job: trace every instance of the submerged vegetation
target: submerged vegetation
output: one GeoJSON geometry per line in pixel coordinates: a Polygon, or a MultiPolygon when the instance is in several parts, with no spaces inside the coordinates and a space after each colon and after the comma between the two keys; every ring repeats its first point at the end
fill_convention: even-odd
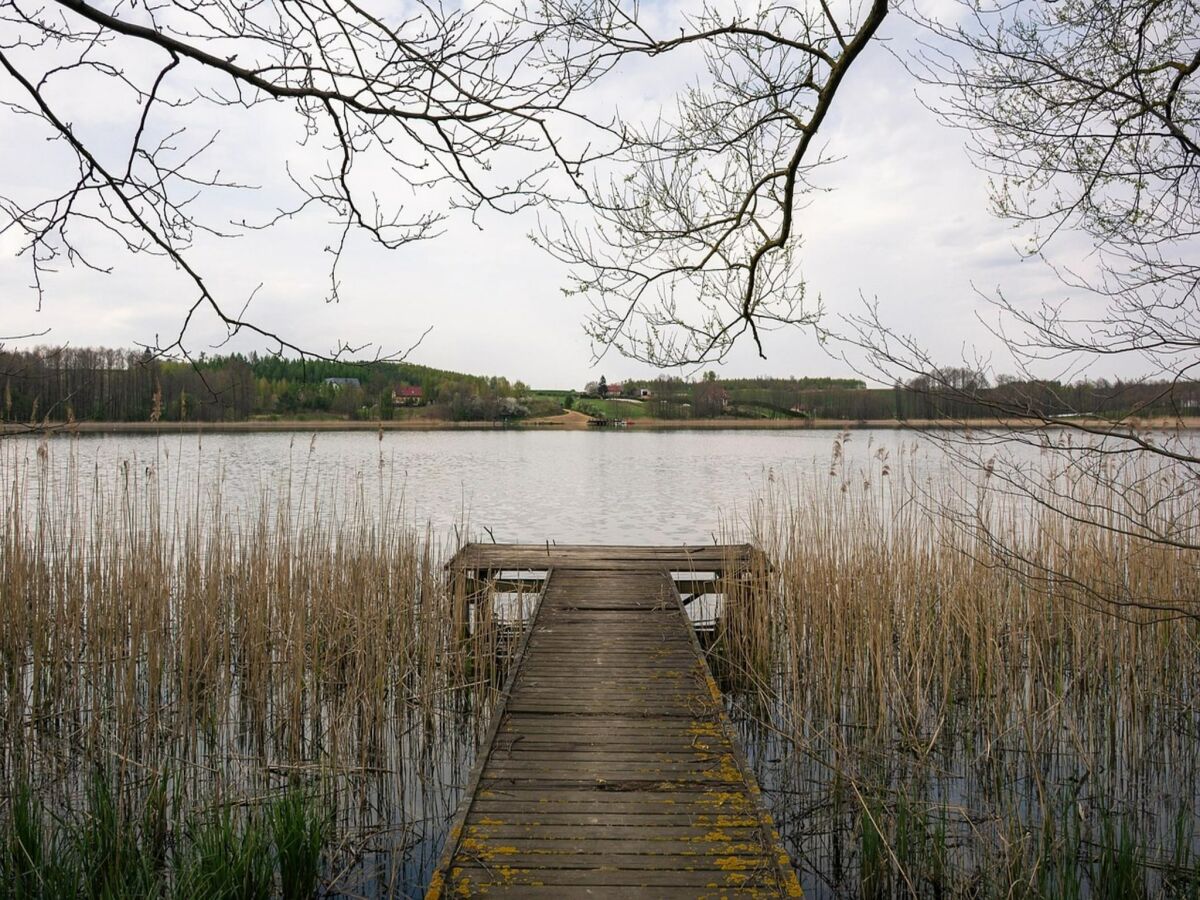
{"type": "Polygon", "coordinates": [[[264,490],[254,511],[224,509],[220,484],[200,485],[162,458],[125,462],[115,482],[80,469],[71,451],[23,440],[0,446],[3,491],[0,553],[0,897],[102,896],[311,897],[317,884],[338,892],[410,892],[428,874],[499,679],[496,628],[466,626],[467,605],[442,574],[443,549],[432,535],[406,521],[398,490],[381,468],[377,484],[337,493],[297,472],[264,490]]]}
{"type": "Polygon", "coordinates": [[[331,818],[326,804],[314,793],[298,788],[285,789],[274,801],[247,803],[224,802],[211,809],[180,816],[165,792],[166,781],[157,782],[144,797],[140,809],[129,808],[130,791],[117,789],[121,775],[96,771],[86,790],[81,810],[52,813],[27,785],[18,786],[10,799],[10,822],[0,862],[0,898],[72,897],[285,898],[292,900],[313,897],[318,889],[322,858],[328,854],[331,818]]]}
{"type": "MultiPolygon", "coordinates": [[[[1200,897],[1200,574],[1194,557],[1147,531],[1140,535],[1009,498],[982,472],[977,480],[951,472],[922,479],[909,454],[895,460],[879,449],[862,469],[846,464],[839,441],[829,471],[800,481],[772,481],[750,523],[769,563],[748,579],[728,585],[717,663],[779,825],[810,896],[917,897],[1200,897]]],[[[1083,489],[1068,467],[1051,481],[1060,495],[1092,511],[1107,510],[1113,524],[1134,501],[1164,523],[1186,513],[1177,488],[1159,473],[1138,483],[1136,494],[1115,480],[1104,497],[1083,489]]]]}

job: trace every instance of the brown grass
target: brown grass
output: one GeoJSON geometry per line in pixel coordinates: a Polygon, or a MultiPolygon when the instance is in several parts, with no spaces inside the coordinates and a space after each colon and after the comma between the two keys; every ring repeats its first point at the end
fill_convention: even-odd
{"type": "MultiPolygon", "coordinates": [[[[842,460],[842,437],[827,475],[769,485],[750,529],[774,567],[727,587],[722,662],[743,689],[738,707],[784,828],[817,893],[946,896],[1106,896],[1199,890],[1195,818],[1200,789],[1200,572],[1193,554],[1109,529],[1134,496],[1115,483],[1105,492],[1066,471],[1049,475],[1061,497],[1075,497],[1079,510],[1101,510],[1101,524],[1073,520],[995,491],[986,474],[922,481],[908,463],[879,452],[860,470],[842,460]],[[1131,880],[1108,893],[1117,859],[1125,859],[1131,880]],[[1120,856],[1122,828],[1133,834],[1131,855],[1120,856]],[[1122,604],[1130,598],[1154,598],[1156,609],[1122,604]]],[[[1136,502],[1166,521],[1191,507],[1176,483],[1157,480],[1153,499],[1142,484],[1136,502]]]]}
{"type": "MultiPolygon", "coordinates": [[[[366,846],[387,848],[378,858],[395,867],[414,846],[431,859],[499,680],[495,627],[486,615],[469,630],[463,596],[441,571],[446,549],[435,536],[410,524],[386,474],[379,474],[378,503],[361,492],[344,508],[315,485],[283,478],[250,511],[225,508],[220,484],[200,484],[183,472],[126,464],[114,482],[51,459],[49,445],[0,444],[0,622],[0,774],[5,785],[32,784],[53,810],[77,810],[92,772],[102,770],[123,786],[128,804],[168,774],[179,804],[186,809],[258,798],[301,777],[336,798],[342,874],[351,887],[371,858],[366,846]]],[[[381,875],[399,889],[409,877],[397,869],[381,875]]]]}

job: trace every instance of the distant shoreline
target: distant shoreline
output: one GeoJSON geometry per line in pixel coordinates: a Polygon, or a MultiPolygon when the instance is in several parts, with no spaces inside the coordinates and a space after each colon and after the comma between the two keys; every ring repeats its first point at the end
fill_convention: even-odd
{"type": "MultiPolygon", "coordinates": [[[[435,431],[589,431],[745,430],[831,431],[873,429],[894,430],[981,429],[1018,426],[1032,428],[1048,427],[1037,421],[1029,420],[1027,425],[991,419],[960,421],[920,419],[901,420],[757,419],[693,419],[685,420],[643,419],[629,420],[628,426],[595,428],[587,424],[587,416],[573,411],[563,415],[506,424],[488,421],[451,421],[427,419],[410,419],[382,421],[316,420],[257,420],[233,422],[96,422],[50,423],[35,426],[24,424],[0,424],[0,436],[31,434],[109,434],[272,433],[435,431]]],[[[1139,427],[1159,430],[1168,429],[1200,430],[1200,416],[1179,419],[1162,418],[1139,420],[1139,427]]],[[[1103,425],[1102,420],[1084,420],[1090,424],[1103,425]]]]}

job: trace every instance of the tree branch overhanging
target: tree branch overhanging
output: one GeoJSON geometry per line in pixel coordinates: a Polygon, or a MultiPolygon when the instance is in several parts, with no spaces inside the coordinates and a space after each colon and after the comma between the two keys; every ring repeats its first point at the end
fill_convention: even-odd
{"type": "MultiPolygon", "coordinates": [[[[93,260],[95,231],[116,238],[123,254],[160,255],[199,292],[199,300],[181,308],[182,333],[162,351],[183,341],[201,307],[233,333],[245,329],[275,336],[277,331],[241,314],[245,292],[225,285],[219,265],[206,261],[195,245],[197,235],[229,237],[323,210],[339,237],[330,243],[329,300],[340,298],[339,263],[348,244],[361,238],[391,250],[434,237],[455,210],[473,218],[482,207],[510,213],[545,200],[562,180],[568,187],[580,162],[558,140],[552,121],[571,118],[564,100],[603,73],[603,61],[562,48],[548,26],[532,28],[529,17],[483,4],[451,9],[424,3],[404,19],[373,13],[353,1],[276,0],[246,7],[220,0],[186,3],[169,0],[134,7],[69,0],[42,5],[8,0],[1,6],[4,95],[3,115],[17,116],[32,137],[46,137],[73,157],[76,174],[39,198],[17,189],[0,195],[0,232],[20,235],[39,301],[58,265],[90,267],[99,275],[113,269],[108,258],[93,260]],[[204,170],[204,156],[224,138],[223,126],[247,127],[282,103],[302,132],[299,148],[277,167],[300,197],[261,222],[220,222],[201,214],[197,200],[210,193],[252,190],[248,181],[204,170]],[[106,88],[112,118],[128,113],[129,133],[118,152],[120,164],[109,156],[116,129],[83,126],[72,96],[106,88]],[[206,118],[214,122],[212,136],[192,136],[206,118]]],[[[280,333],[278,348],[313,353],[280,333]]]]}
{"type": "Polygon", "coordinates": [[[608,162],[607,177],[596,177],[583,223],[568,214],[544,223],[538,241],[574,269],[572,292],[589,300],[593,309],[588,329],[596,347],[662,366],[691,365],[724,357],[739,337],[747,336],[763,354],[762,332],[786,325],[816,325],[821,309],[805,304],[805,289],[796,267],[796,214],[812,186],[810,175],[827,162],[813,144],[848,72],[873,40],[889,9],[885,0],[876,0],[858,15],[848,8],[841,23],[826,4],[739,10],[731,17],[706,9],[682,35],[656,39],[640,28],[580,28],[613,55],[659,57],[700,45],[710,88],[690,87],[679,96],[672,118],[649,126],[620,122],[621,146],[608,162]]]}

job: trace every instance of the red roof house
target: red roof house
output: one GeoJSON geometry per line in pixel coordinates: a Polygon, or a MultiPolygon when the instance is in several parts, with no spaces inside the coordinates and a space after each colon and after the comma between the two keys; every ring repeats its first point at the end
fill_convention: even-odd
{"type": "Polygon", "coordinates": [[[415,406],[421,405],[423,401],[423,390],[420,386],[398,385],[393,390],[393,403],[398,405],[415,406]]]}

